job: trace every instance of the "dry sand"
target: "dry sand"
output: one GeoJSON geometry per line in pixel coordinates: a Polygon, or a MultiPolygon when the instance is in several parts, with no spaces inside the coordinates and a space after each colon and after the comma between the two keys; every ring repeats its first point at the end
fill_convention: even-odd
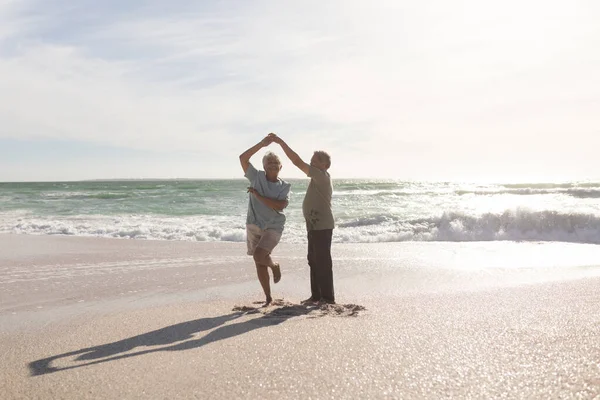
{"type": "Polygon", "coordinates": [[[594,398],[600,396],[600,262],[600,251],[592,246],[553,244],[476,244],[408,243],[333,245],[337,306],[303,306],[299,301],[308,296],[308,274],[302,245],[280,245],[274,258],[282,263],[283,280],[272,288],[276,304],[262,309],[256,302],[262,299],[255,273],[241,243],[186,243],[84,238],[0,235],[0,392],[3,399],[263,398],[267,399],[422,398],[594,398]],[[515,254],[525,255],[542,254],[588,254],[585,262],[558,268],[501,268],[515,254]],[[489,266],[472,267],[489,258],[489,266]]]}

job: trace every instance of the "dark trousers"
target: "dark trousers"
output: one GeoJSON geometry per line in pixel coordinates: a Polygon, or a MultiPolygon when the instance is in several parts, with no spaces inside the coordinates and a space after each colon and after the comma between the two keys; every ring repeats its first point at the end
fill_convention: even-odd
{"type": "Polygon", "coordinates": [[[332,235],[332,228],[325,230],[314,230],[308,231],[308,253],[307,257],[310,268],[311,296],[312,300],[323,300],[329,302],[335,302],[332,267],[331,249],[332,235]]]}

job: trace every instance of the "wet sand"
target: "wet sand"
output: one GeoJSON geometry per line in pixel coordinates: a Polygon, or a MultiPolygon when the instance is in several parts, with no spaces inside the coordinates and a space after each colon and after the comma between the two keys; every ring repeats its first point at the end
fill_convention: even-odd
{"type": "Polygon", "coordinates": [[[162,242],[63,237],[0,235],[0,355],[0,392],[5,399],[203,398],[293,399],[298,398],[593,398],[600,395],[600,251],[593,246],[554,244],[454,244],[433,243],[333,244],[337,306],[303,305],[299,302],[308,296],[308,274],[303,245],[280,245],[273,257],[282,263],[283,280],[272,288],[276,303],[265,308],[252,265],[241,243],[162,242]],[[510,265],[528,259],[517,269],[510,265]]]}

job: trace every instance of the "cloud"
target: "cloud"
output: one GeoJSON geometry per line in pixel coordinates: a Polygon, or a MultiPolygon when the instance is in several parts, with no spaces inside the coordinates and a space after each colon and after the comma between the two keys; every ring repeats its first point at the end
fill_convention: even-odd
{"type": "MultiPolygon", "coordinates": [[[[205,147],[209,137],[213,148],[229,148],[239,134],[256,135],[271,126],[302,118],[326,120],[330,118],[309,107],[312,94],[299,90],[297,77],[305,73],[301,64],[303,54],[295,54],[323,39],[320,35],[291,32],[289,36],[273,27],[255,27],[251,19],[226,18],[208,13],[208,16],[161,17],[154,15],[108,22],[101,28],[96,21],[96,32],[80,32],[80,36],[72,40],[49,41],[27,37],[17,41],[14,53],[0,61],[0,73],[11,78],[1,83],[2,101],[8,105],[1,111],[3,120],[7,122],[2,132],[3,137],[76,139],[127,147],[170,150],[205,147]],[[110,51],[123,55],[119,58],[108,55],[110,51]]],[[[57,32],[46,32],[50,38],[57,32]]]]}
{"type": "Polygon", "coordinates": [[[9,78],[0,80],[0,138],[76,141],[158,152],[189,151],[226,157],[236,154],[270,131],[278,131],[304,155],[316,147],[335,150],[347,163],[359,156],[374,160],[387,157],[386,165],[398,166],[396,151],[412,162],[419,162],[415,154],[438,154],[450,149],[461,158],[468,158],[480,140],[491,146],[502,146],[508,140],[518,140],[524,147],[538,143],[539,134],[548,136],[541,148],[558,152],[567,141],[590,140],[592,127],[600,122],[593,110],[600,96],[600,83],[593,79],[600,65],[595,49],[600,45],[599,8],[591,2],[506,2],[484,6],[476,0],[450,4],[442,1],[407,2],[380,1],[367,8],[359,1],[329,2],[241,2],[144,1],[126,4],[118,1],[0,1],[0,76],[9,78]]]}

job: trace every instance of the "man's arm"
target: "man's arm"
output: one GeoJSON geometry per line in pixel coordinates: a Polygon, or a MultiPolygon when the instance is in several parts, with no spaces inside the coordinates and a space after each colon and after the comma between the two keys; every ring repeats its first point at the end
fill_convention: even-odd
{"type": "Polygon", "coordinates": [[[262,148],[268,146],[274,140],[269,136],[267,136],[261,140],[261,141],[244,152],[239,156],[240,163],[245,174],[250,164],[250,158],[257,152],[262,148]]]}
{"type": "Polygon", "coordinates": [[[288,204],[288,200],[278,200],[266,197],[259,194],[254,188],[250,187],[248,187],[248,192],[251,193],[258,199],[262,202],[269,207],[278,211],[281,211],[286,208],[288,204]]]}
{"type": "Polygon", "coordinates": [[[307,176],[309,173],[310,165],[303,161],[298,154],[291,149],[283,140],[274,133],[271,133],[267,136],[274,142],[279,144],[283,150],[286,155],[294,165],[304,172],[307,176]]]}

